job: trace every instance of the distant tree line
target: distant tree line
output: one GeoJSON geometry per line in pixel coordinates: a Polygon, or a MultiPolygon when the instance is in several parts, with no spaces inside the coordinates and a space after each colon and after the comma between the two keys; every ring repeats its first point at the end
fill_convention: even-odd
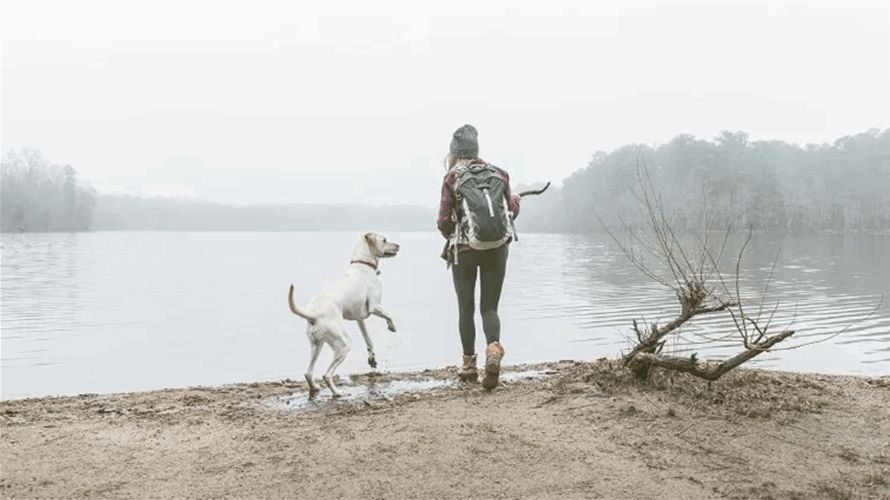
{"type": "Polygon", "coordinates": [[[60,166],[50,163],[39,150],[27,147],[9,149],[0,160],[0,232],[50,231],[84,231],[90,228],[97,196],[93,188],[79,180],[77,171],[69,165],[60,166]]]}
{"type": "Polygon", "coordinates": [[[595,214],[610,228],[621,228],[625,222],[633,228],[642,224],[643,218],[632,188],[637,185],[637,164],[644,165],[661,197],[668,223],[677,230],[701,226],[705,213],[722,228],[735,220],[742,227],[789,233],[840,231],[885,232],[890,230],[890,130],[871,129],[857,135],[840,138],[832,144],[798,146],[779,141],[749,141],[748,133],[724,131],[711,142],[680,134],[667,144],[654,148],[643,145],[629,145],[608,153],[597,152],[587,166],[565,179],[559,204],[551,202],[552,213],[535,216],[565,223],[555,227],[559,231],[596,231],[602,227],[595,214]]]}
{"type": "MultiPolygon", "coordinates": [[[[620,228],[624,224],[639,228],[646,221],[632,188],[637,185],[638,165],[643,165],[660,193],[668,224],[678,230],[700,227],[706,215],[719,229],[734,221],[738,226],[797,235],[806,232],[890,232],[890,130],[871,129],[865,132],[841,138],[831,144],[799,146],[779,141],[749,141],[748,133],[724,131],[710,142],[682,134],[662,146],[628,145],[609,152],[597,151],[589,164],[540,196],[525,197],[516,229],[521,232],[584,232],[620,228]]],[[[92,188],[80,182],[73,167],[50,164],[36,149],[22,148],[8,151],[2,158],[2,231],[157,230],[367,230],[431,231],[435,228],[435,209],[415,206],[326,206],[302,205],[234,206],[198,200],[96,194],[92,188]]],[[[514,190],[541,188],[542,184],[514,186],[514,190]]]]}

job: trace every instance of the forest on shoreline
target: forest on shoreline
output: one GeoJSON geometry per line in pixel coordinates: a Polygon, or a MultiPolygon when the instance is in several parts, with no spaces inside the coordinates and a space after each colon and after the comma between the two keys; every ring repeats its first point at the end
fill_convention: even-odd
{"type": "Polygon", "coordinates": [[[610,153],[598,152],[585,169],[576,172],[565,180],[562,199],[569,231],[595,230],[601,226],[594,213],[609,227],[620,227],[619,216],[632,227],[638,227],[642,220],[633,188],[639,188],[637,164],[644,166],[661,198],[662,205],[670,226],[679,230],[701,227],[706,217],[717,227],[725,227],[734,221],[740,226],[762,231],[798,234],[805,232],[883,232],[890,230],[890,129],[874,129],[841,138],[831,144],[798,146],[779,141],[749,141],[748,133],[724,131],[712,141],[699,140],[689,135],[680,135],[658,148],[629,144],[610,153]]]}
{"type": "Polygon", "coordinates": [[[70,165],[56,165],[48,161],[38,149],[27,147],[6,150],[0,161],[0,232],[85,231],[91,229],[98,194],[90,185],[79,179],[77,171],[70,165]]]}
{"type": "MultiPolygon", "coordinates": [[[[808,232],[854,232],[881,233],[890,231],[890,129],[874,129],[841,138],[830,144],[800,146],[780,141],[750,141],[748,133],[725,131],[709,142],[684,133],[662,146],[627,145],[610,152],[596,151],[588,165],[564,179],[561,187],[553,187],[541,196],[527,199],[517,224],[521,232],[591,232],[619,228],[625,223],[634,228],[642,222],[635,193],[640,172],[647,174],[660,193],[668,223],[680,230],[700,227],[706,217],[719,228],[732,222],[761,231],[797,234],[808,232]]],[[[80,179],[74,167],[52,164],[35,148],[23,147],[5,152],[0,169],[2,232],[113,230],[246,230],[275,231],[356,230],[422,231],[435,229],[435,208],[419,206],[357,206],[279,205],[233,206],[200,200],[99,193],[80,179]]],[[[538,187],[542,184],[513,186],[515,190],[538,187]]]]}

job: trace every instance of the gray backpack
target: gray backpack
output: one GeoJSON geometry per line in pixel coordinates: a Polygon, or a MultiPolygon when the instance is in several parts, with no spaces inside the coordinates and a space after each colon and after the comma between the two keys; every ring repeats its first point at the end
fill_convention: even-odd
{"type": "Polygon", "coordinates": [[[472,249],[485,250],[499,247],[508,241],[513,235],[507,200],[505,194],[507,186],[496,168],[486,163],[457,168],[458,173],[455,188],[458,205],[458,228],[467,238],[467,243],[472,249]]]}

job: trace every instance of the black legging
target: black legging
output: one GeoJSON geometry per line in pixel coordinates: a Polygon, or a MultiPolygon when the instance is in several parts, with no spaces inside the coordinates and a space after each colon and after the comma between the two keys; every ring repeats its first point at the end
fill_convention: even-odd
{"type": "Polygon", "coordinates": [[[487,345],[500,339],[500,322],[497,311],[505,275],[508,252],[508,243],[490,250],[478,250],[468,249],[459,253],[458,264],[452,266],[453,281],[459,308],[459,329],[464,355],[475,355],[475,342],[476,332],[474,319],[475,307],[475,291],[477,267],[480,271],[480,306],[483,328],[487,345]]]}

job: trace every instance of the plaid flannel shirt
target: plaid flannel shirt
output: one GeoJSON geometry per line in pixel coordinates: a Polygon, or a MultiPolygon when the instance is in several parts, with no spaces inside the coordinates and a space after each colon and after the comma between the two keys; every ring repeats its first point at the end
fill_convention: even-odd
{"type": "MultiPolygon", "coordinates": [[[[437,227],[443,237],[449,240],[456,227],[456,222],[453,216],[457,206],[455,187],[458,172],[455,170],[451,170],[444,177],[441,191],[440,206],[437,221],[437,227]]],[[[512,194],[509,181],[509,174],[504,170],[498,167],[495,167],[503,179],[506,185],[505,194],[508,200],[508,207],[514,220],[518,217],[520,206],[520,196],[512,194]]],[[[448,241],[442,251],[441,258],[447,259],[448,241]]],[[[469,164],[484,164],[484,160],[478,159],[469,164]]],[[[459,246],[458,251],[463,250],[459,246]]]]}

